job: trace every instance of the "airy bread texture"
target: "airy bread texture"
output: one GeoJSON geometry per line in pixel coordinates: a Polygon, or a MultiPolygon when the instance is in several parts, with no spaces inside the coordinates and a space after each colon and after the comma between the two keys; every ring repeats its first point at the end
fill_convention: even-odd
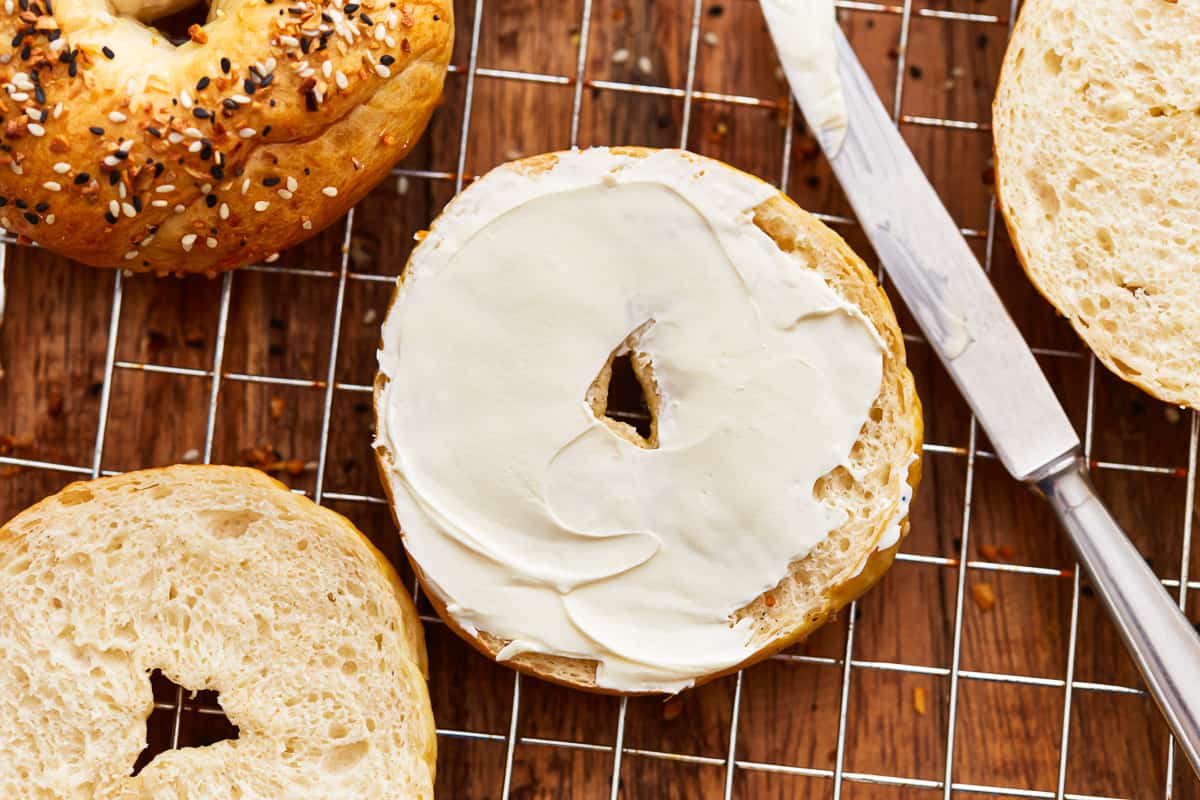
{"type": "MultiPolygon", "coordinates": [[[[840,466],[820,479],[813,491],[821,501],[846,512],[849,520],[805,557],[790,565],[790,574],[776,586],[737,612],[731,622],[749,617],[755,619],[754,654],[736,667],[696,679],[696,686],[759,661],[802,640],[873,585],[889,567],[909,526],[906,515],[899,521],[900,497],[910,497],[920,480],[923,422],[920,403],[906,362],[903,339],[889,301],[869,269],[839,236],[780,192],[756,209],[754,221],[783,251],[801,254],[810,269],[816,270],[836,292],[862,310],[875,327],[885,346],[881,388],[849,457],[849,469],[840,466]],[[899,523],[899,537],[890,543],[880,541],[899,523]]],[[[538,653],[524,653],[502,662],[527,674],[567,686],[605,693],[615,693],[595,684],[596,662],[538,653]]],[[[612,362],[611,357],[586,396],[594,414],[621,435],[638,446],[655,446],[656,427],[645,440],[629,425],[604,417],[612,362]]],[[[439,615],[453,630],[493,660],[509,642],[484,631],[475,636],[459,627],[414,560],[413,565],[439,615]]],[[[661,400],[644,354],[637,352],[637,331],[625,343],[653,416],[661,400]]],[[[559,156],[551,153],[515,161],[515,167],[535,174],[552,168],[559,156]]],[[[383,486],[390,495],[393,457],[384,447],[376,447],[383,486]]],[[[643,147],[610,148],[615,154],[646,158],[655,151],[643,147]]],[[[386,377],[380,374],[375,381],[376,414],[386,377]]],[[[707,169],[736,169],[710,159],[704,159],[707,169]]]]}
{"type": "Polygon", "coordinates": [[[1006,55],[993,109],[998,199],[1018,254],[1033,283],[1070,322],[1089,347],[1116,374],[1164,400],[1200,408],[1200,318],[1194,311],[1200,292],[1200,210],[1195,199],[1200,196],[1200,128],[1196,117],[1200,78],[1191,38],[1200,26],[1200,4],[1159,0],[1026,0],[1006,55]]]}
{"type": "MultiPolygon", "coordinates": [[[[417,141],[439,99],[453,41],[452,1],[323,0],[294,7],[268,0],[221,0],[210,4],[208,23],[193,27],[191,40],[177,47],[131,16],[113,16],[106,0],[35,0],[0,11],[0,37],[13,45],[0,63],[0,99],[5,103],[0,168],[0,226],[83,263],[141,271],[214,273],[265,259],[327,227],[370,190],[417,141]]],[[[147,0],[125,0],[123,8],[142,9],[147,0]]]]}
{"type": "Polygon", "coordinates": [[[178,465],[72,485],[21,513],[0,531],[0,796],[7,798],[221,798],[432,798],[436,741],[426,684],[423,634],[413,606],[388,561],[348,522],[253,469],[178,465]],[[187,690],[217,690],[222,708],[240,736],[205,747],[159,753],[135,778],[130,773],[147,740],[146,721],[154,705],[149,674],[154,668],[187,690]]]}

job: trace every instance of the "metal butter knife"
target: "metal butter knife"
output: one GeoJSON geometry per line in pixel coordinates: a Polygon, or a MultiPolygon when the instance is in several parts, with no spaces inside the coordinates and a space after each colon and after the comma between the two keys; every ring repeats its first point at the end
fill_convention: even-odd
{"type": "MultiPolygon", "coordinates": [[[[845,96],[849,132],[829,162],[887,273],[990,438],[1002,463],[1014,477],[1037,489],[1047,498],[1109,611],[1145,681],[1193,768],[1200,774],[1200,637],[1094,492],[1077,435],[1032,354],[967,243],[899,133],[840,28],[834,25],[838,66],[845,96]]],[[[784,66],[803,110],[802,76],[784,66]]],[[[820,137],[824,148],[831,137],[820,137]]]]}

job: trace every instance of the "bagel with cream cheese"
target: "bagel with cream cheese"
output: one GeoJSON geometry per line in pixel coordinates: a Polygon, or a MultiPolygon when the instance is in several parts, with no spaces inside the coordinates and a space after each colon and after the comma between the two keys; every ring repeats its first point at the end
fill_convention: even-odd
{"type": "Polygon", "coordinates": [[[624,694],[678,691],[753,663],[803,638],[885,572],[907,530],[907,507],[920,475],[922,417],[893,311],[869,270],[840,238],[769,185],[719,162],[680,151],[597,148],[532,157],[495,168],[451,202],[411,254],[383,326],[375,398],[378,464],[412,563],[440,617],[484,654],[534,676],[585,689],[624,694]],[[653,418],[648,435],[606,414],[614,359],[628,354],[653,418]]]}
{"type": "Polygon", "coordinates": [[[87,264],[141,271],[215,273],[267,258],[327,227],[370,190],[417,141],[439,97],[454,38],[451,0],[285,2],[281,0],[220,0],[211,4],[206,24],[190,27],[190,40],[176,47],[165,35],[139,21],[192,4],[166,0],[121,0],[116,15],[104,0],[6,0],[0,12],[0,37],[11,45],[0,56],[3,139],[0,143],[0,226],[87,264]]]}
{"type": "Polygon", "coordinates": [[[178,465],[75,484],[27,509],[0,529],[0,796],[7,798],[296,798],[433,798],[436,739],[425,681],[426,658],[421,624],[391,565],[348,521],[250,468],[178,465]],[[155,668],[188,691],[213,690],[239,736],[212,745],[161,752],[135,776],[131,772],[147,740],[147,720],[155,704],[149,674],[155,668]]]}

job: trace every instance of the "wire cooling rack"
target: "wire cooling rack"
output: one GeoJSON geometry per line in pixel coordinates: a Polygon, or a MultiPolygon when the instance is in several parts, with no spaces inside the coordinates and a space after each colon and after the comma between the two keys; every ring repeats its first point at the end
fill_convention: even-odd
{"type": "MultiPolygon", "coordinates": [[[[459,644],[437,644],[440,622],[426,613],[431,648],[446,648],[456,686],[447,693],[434,693],[442,754],[441,797],[789,797],[1008,796],[1033,798],[1200,797],[1130,670],[1117,671],[1120,679],[1086,680],[1079,667],[1086,643],[1090,660],[1116,659],[1114,639],[1098,635],[1084,643],[1089,586],[1067,559],[1003,557],[972,541],[973,534],[1031,524],[1036,530],[1015,532],[1026,543],[1054,536],[1048,517],[1023,509],[1033,502],[995,476],[995,459],[965,407],[947,400],[946,384],[901,310],[914,371],[931,373],[923,387],[931,442],[926,444],[927,478],[922,491],[940,511],[920,515],[915,505],[911,543],[920,537],[932,518],[949,553],[901,552],[886,588],[875,592],[888,597],[900,596],[915,570],[932,570],[943,586],[944,606],[931,615],[946,632],[946,663],[929,663],[929,657],[879,657],[863,650],[880,635],[877,628],[861,633],[876,608],[871,595],[850,608],[815,648],[795,648],[713,691],[723,709],[713,718],[696,717],[689,724],[712,730],[715,747],[672,746],[679,736],[633,741],[633,727],[655,729],[633,724],[651,701],[612,699],[608,712],[582,725],[604,734],[540,735],[521,724],[535,713],[529,696],[546,688],[521,676],[481,661],[459,644]],[[1030,579],[1037,586],[1053,585],[1062,598],[1064,636],[1052,640],[1059,669],[971,669],[966,619],[981,619],[972,592],[980,582],[1030,579]],[[799,749],[766,750],[753,742],[777,717],[760,718],[766,709],[791,706],[801,701],[776,687],[763,702],[753,686],[787,686],[764,671],[773,668],[817,679],[832,674],[831,714],[811,717],[811,724],[833,725],[820,742],[799,749]],[[1094,725],[1079,722],[1081,698],[1111,705],[1133,697],[1135,710],[1121,719],[1136,720],[1159,745],[1106,758],[1141,760],[1130,767],[1143,781],[1111,786],[1112,777],[1091,762],[1084,772],[1101,774],[1091,782],[1081,779],[1071,765],[1092,751],[1114,752],[1097,743],[1094,725]],[[928,720],[928,750],[905,756],[900,728],[872,727],[855,693],[870,691],[928,720]],[[975,687],[1036,691],[1050,708],[1040,710],[1053,732],[1021,737],[1009,704],[963,699],[975,687]],[[447,784],[457,744],[483,747],[497,767],[447,784]],[[447,698],[496,707],[499,724],[459,725],[447,698]],[[977,748],[991,730],[1011,738],[999,745],[1009,758],[1001,758],[990,772],[975,769],[977,748]],[[914,709],[905,695],[896,698],[895,686],[937,686],[936,714],[926,715],[925,698],[914,689],[914,709]],[[871,749],[878,757],[860,768],[857,751],[871,749]],[[962,425],[941,426],[939,414],[958,416],[962,425]],[[998,507],[1012,504],[1020,512],[1014,518],[998,507]],[[694,782],[688,776],[701,770],[708,777],[694,782]],[[551,753],[526,764],[525,755],[551,753]]],[[[743,110],[761,111],[754,124],[773,128],[768,138],[779,142],[777,173],[768,176],[794,195],[816,187],[823,167],[801,141],[803,130],[792,101],[784,95],[765,97],[699,85],[697,61],[719,42],[709,26],[724,14],[757,14],[746,0],[725,3],[686,0],[657,4],[659,22],[677,5],[680,22],[652,33],[679,38],[682,58],[674,80],[654,80],[662,75],[634,45],[598,53],[597,26],[656,4],[583,0],[539,5],[535,1],[468,0],[457,4],[459,46],[446,87],[462,102],[447,103],[426,138],[448,130],[456,143],[447,165],[414,155],[395,170],[396,192],[421,182],[440,200],[502,158],[527,154],[506,146],[504,138],[513,129],[500,113],[481,113],[477,100],[481,86],[518,85],[557,91],[564,109],[566,145],[643,143],[589,141],[581,133],[585,104],[602,95],[611,102],[604,112],[667,129],[675,145],[700,149],[747,123],[743,110]],[[481,56],[481,37],[489,24],[549,27],[548,20],[571,14],[562,28],[568,33],[575,59],[559,60],[558,69],[490,67],[481,56]],[[669,103],[677,111],[665,125],[652,114],[624,110],[646,98],[669,103]],[[628,64],[627,79],[594,75],[597,61],[628,64]],[[488,139],[489,163],[467,163],[473,143],[488,139]],[[797,160],[812,174],[797,184],[797,160]]],[[[73,461],[8,450],[0,459],[8,481],[31,481],[30,476],[97,477],[122,471],[108,466],[110,422],[138,412],[114,387],[124,373],[163,375],[206,383],[202,446],[181,460],[234,460],[232,452],[216,453],[223,398],[237,385],[301,392],[320,401],[310,407],[318,421],[315,452],[296,471],[311,470],[306,493],[356,519],[385,505],[379,491],[338,491],[327,487],[340,451],[331,434],[346,399],[359,411],[369,401],[370,382],[340,378],[349,293],[357,286],[375,286],[386,297],[407,250],[394,254],[380,270],[358,268],[356,219],[370,213],[361,206],[349,213],[333,240],[334,261],[325,261],[313,244],[299,248],[277,264],[253,265],[237,275],[285,276],[316,282],[330,309],[329,328],[315,378],[280,377],[263,368],[242,370],[227,366],[234,281],[230,273],[219,280],[215,334],[204,346],[207,363],[199,367],[163,363],[153,357],[122,358],[130,293],[145,293],[144,281],[117,273],[113,277],[101,377],[91,385],[98,411],[89,460],[73,461]]],[[[1100,458],[1094,445],[1114,425],[1129,435],[1130,427],[1113,419],[1128,413],[1130,402],[1137,415],[1160,406],[1115,383],[1073,339],[1057,334],[1040,339],[1034,334],[1046,330],[1023,314],[1017,314],[1034,350],[1071,407],[1102,485],[1116,492],[1116,500],[1143,504],[1160,489],[1123,489],[1122,480],[1163,479],[1161,496],[1174,498],[1170,517],[1181,529],[1172,534],[1171,563],[1154,563],[1166,586],[1187,610],[1190,590],[1200,589],[1200,581],[1189,578],[1199,424],[1194,413],[1162,409],[1170,426],[1153,425],[1160,441],[1179,439],[1175,444],[1112,447],[1119,457],[1100,458]]],[[[991,38],[997,48],[1011,30],[1017,0],[904,0],[897,3],[837,2],[841,20],[870,68],[886,65],[893,117],[906,134],[935,131],[951,154],[953,137],[987,137],[986,114],[976,121],[947,113],[905,113],[907,89],[924,75],[928,85],[929,62],[952,64],[942,53],[919,53],[912,48],[917,25],[948,31],[943,43],[991,38]]],[[[987,212],[962,227],[990,272],[1003,259],[1014,282],[996,280],[1010,305],[1021,285],[986,181],[963,167],[955,185],[971,186],[964,193],[987,212]]],[[[189,726],[222,714],[210,696],[189,700],[182,687],[155,697],[162,747],[187,745],[189,726]]],[[[805,202],[867,255],[860,235],[831,187],[824,195],[825,207],[805,202]]],[[[595,700],[564,691],[551,697],[559,715],[576,715],[576,707],[595,710],[595,700]]],[[[0,268],[20,269],[19,246],[10,235],[0,253],[0,268]]],[[[952,65],[942,71],[947,91],[962,77],[952,65]]],[[[994,71],[973,94],[990,98],[994,71]]],[[[938,151],[917,149],[927,170],[938,151]]],[[[1141,521],[1136,510],[1119,515],[1127,525],[1141,521]]],[[[664,719],[680,713],[671,703],[662,706],[664,719]]],[[[10,297],[10,309],[26,301],[18,293],[10,297]]],[[[724,42],[723,46],[751,47],[751,42],[724,42]]],[[[1040,646],[1007,640],[1016,649],[1040,646]]],[[[810,726],[801,708],[799,727],[810,726]]],[[[953,191],[947,201],[958,217],[953,191]]],[[[395,539],[392,530],[371,532],[395,539]]]]}

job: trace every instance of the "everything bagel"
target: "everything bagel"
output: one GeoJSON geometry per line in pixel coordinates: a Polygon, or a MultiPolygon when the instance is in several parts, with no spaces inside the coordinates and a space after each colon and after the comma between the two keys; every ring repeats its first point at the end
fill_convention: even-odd
{"type": "Polygon", "coordinates": [[[214,0],[205,24],[189,27],[190,40],[178,45],[138,20],[177,9],[178,2],[122,0],[119,15],[103,0],[3,0],[0,35],[9,48],[0,54],[0,108],[3,118],[0,164],[0,225],[85,264],[143,271],[216,273],[268,257],[326,227],[363,196],[418,139],[439,97],[453,41],[451,0],[359,0],[214,0]]]}

